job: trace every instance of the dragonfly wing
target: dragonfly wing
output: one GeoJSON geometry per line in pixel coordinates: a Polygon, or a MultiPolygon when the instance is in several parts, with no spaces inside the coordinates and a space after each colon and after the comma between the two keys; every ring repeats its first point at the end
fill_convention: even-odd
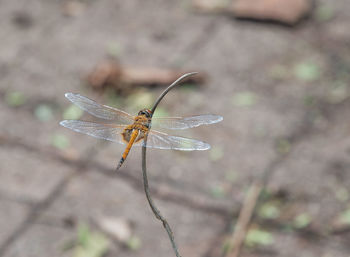
{"type": "Polygon", "coordinates": [[[188,117],[154,117],[152,120],[152,127],[158,128],[169,129],[185,129],[197,127],[201,125],[206,125],[215,123],[219,122],[223,120],[223,116],[208,114],[204,114],[206,115],[200,115],[188,117]]]}
{"type": "MultiPolygon", "coordinates": [[[[148,137],[146,146],[151,148],[164,149],[169,149],[186,151],[201,150],[206,150],[210,148],[210,145],[204,142],[193,139],[186,138],[182,137],[174,136],[163,133],[156,131],[152,130],[148,133],[148,137]]],[[[143,146],[144,142],[142,139],[142,144],[143,146]]]]}
{"type": "Polygon", "coordinates": [[[125,126],[120,125],[106,124],[102,124],[90,122],[75,120],[64,120],[60,122],[62,126],[84,134],[85,134],[101,139],[103,139],[122,144],[126,144],[128,142],[125,142],[123,138],[122,133],[124,130],[125,126]]]}
{"type": "Polygon", "coordinates": [[[96,102],[90,99],[79,94],[70,93],[66,93],[65,96],[68,99],[73,103],[83,110],[89,113],[94,116],[102,119],[111,120],[115,121],[116,123],[123,124],[129,124],[133,123],[133,116],[123,111],[107,106],[99,104],[96,102]]]}

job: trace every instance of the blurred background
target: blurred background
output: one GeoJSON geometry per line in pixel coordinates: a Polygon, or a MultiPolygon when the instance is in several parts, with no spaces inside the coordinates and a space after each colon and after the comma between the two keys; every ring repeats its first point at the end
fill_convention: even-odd
{"type": "Polygon", "coordinates": [[[349,90],[350,72],[350,6],[348,0],[273,0],[198,1],[82,0],[1,0],[0,6],[0,257],[68,256],[77,257],[128,256],[175,256],[161,223],[152,214],[143,191],[141,167],[141,148],[133,148],[124,165],[118,173],[113,172],[125,147],[86,136],[59,126],[61,119],[93,119],[70,103],[63,95],[67,92],[79,93],[97,101],[136,114],[139,109],[151,106],[162,90],[183,73],[193,71],[201,72],[170,92],[160,104],[157,116],[183,116],[210,113],[224,116],[224,122],[180,132],[176,134],[209,142],[212,147],[209,151],[188,152],[157,150],[148,150],[149,183],[155,202],[172,227],[182,256],[233,256],[230,250],[235,241],[234,230],[240,210],[248,203],[256,207],[237,256],[350,257],[350,172],[350,110],[349,90]],[[256,182],[262,186],[259,201],[246,200],[247,193],[256,182]]]}

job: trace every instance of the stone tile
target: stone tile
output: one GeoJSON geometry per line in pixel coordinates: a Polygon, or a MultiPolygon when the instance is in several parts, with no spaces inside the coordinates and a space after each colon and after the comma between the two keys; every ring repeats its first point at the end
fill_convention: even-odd
{"type": "MultiPolygon", "coordinates": [[[[33,146],[36,150],[43,151],[48,154],[50,152],[60,154],[61,151],[53,146],[53,137],[57,134],[63,134],[69,139],[69,146],[62,152],[68,152],[76,156],[83,156],[85,152],[91,145],[91,143],[95,143],[95,140],[88,136],[84,136],[80,134],[65,128],[59,125],[59,121],[63,119],[60,113],[55,113],[55,118],[51,121],[45,122],[41,122],[34,116],[34,107],[26,106],[19,108],[20,109],[7,107],[2,101],[0,104],[0,125],[2,128],[0,135],[4,137],[4,141],[15,141],[12,143],[16,144],[16,140],[23,140],[18,144],[25,144],[23,145],[33,146]]],[[[67,100],[65,107],[69,107],[69,103],[67,100]]],[[[61,98],[64,98],[63,94],[61,98]]]]}
{"type": "MultiPolygon", "coordinates": [[[[191,92],[174,90],[162,104],[174,115],[189,115],[201,113],[216,113],[224,116],[223,123],[194,130],[185,135],[207,141],[214,147],[221,147],[224,153],[222,159],[211,161],[210,152],[183,153],[174,151],[148,151],[148,158],[150,184],[165,195],[170,191],[206,204],[230,209],[241,201],[252,177],[258,176],[276,158],[275,147],[276,139],[286,137],[296,132],[303,124],[307,107],[302,103],[307,95],[323,96],[329,86],[327,81],[303,83],[294,79],[275,81],[268,77],[269,68],[275,64],[287,64],[293,67],[293,63],[308,59],[316,60],[325,70],[322,76],[327,76],[328,50],[322,47],[322,40],[341,42],[349,38],[346,28],[349,5],[347,0],[336,1],[323,0],[319,3],[335,5],[335,17],[327,23],[315,24],[311,19],[294,29],[260,23],[238,21],[224,17],[194,14],[181,2],[159,0],[150,2],[132,0],[123,2],[111,0],[86,2],[86,8],[82,15],[74,18],[63,16],[61,1],[4,0],[0,9],[1,32],[0,67],[0,90],[19,90],[36,99],[54,99],[62,106],[69,106],[62,93],[69,91],[78,92],[100,101],[105,101],[82,86],[81,79],[97,62],[105,57],[109,45],[120,47],[119,60],[129,65],[182,66],[208,72],[211,79],[208,84],[191,92]],[[259,98],[255,105],[245,108],[234,106],[231,101],[234,93],[251,90],[259,98]],[[24,11],[33,22],[27,29],[14,24],[14,17],[24,11]],[[217,186],[229,188],[228,193],[217,200],[210,191],[217,186]],[[228,182],[225,175],[233,170],[237,175],[236,182],[228,182]]],[[[317,222],[326,224],[343,205],[335,199],[334,188],[338,186],[348,187],[348,135],[347,112],[343,108],[340,117],[328,120],[329,126],[323,131],[317,130],[296,146],[288,161],[280,166],[271,184],[307,199],[307,209],[317,216],[317,222]]],[[[173,254],[165,232],[150,211],[142,192],[128,185],[129,181],[119,176],[112,179],[94,171],[73,180],[64,194],[43,214],[42,218],[73,216],[80,220],[106,215],[126,217],[136,224],[135,231],[144,244],[137,253],[114,249],[110,256],[156,256],[173,254]]],[[[6,146],[0,149],[0,192],[20,200],[36,202],[42,200],[71,169],[53,161],[44,154],[28,152],[18,148],[6,146]]],[[[224,227],[222,219],[192,208],[183,207],[180,201],[157,201],[173,228],[183,256],[203,256],[211,241],[224,227]]],[[[97,140],[58,127],[59,113],[55,121],[43,124],[37,122],[29,110],[14,110],[0,103],[0,127],[10,136],[24,138],[28,144],[44,149],[50,146],[51,133],[58,132],[66,134],[79,156],[89,147],[100,147],[97,140]]],[[[60,227],[34,224],[10,249],[6,256],[61,256],[59,241],[71,236],[72,232],[60,227]]],[[[275,245],[275,251],[282,256],[292,256],[296,249],[303,249],[301,256],[347,256],[346,251],[333,236],[326,242],[306,243],[297,236],[277,233],[276,237],[281,244],[275,245]]],[[[0,201],[9,213],[0,214],[11,221],[3,225],[6,236],[12,230],[5,225],[18,224],[27,210],[20,204],[0,201]]],[[[96,160],[108,167],[114,168],[123,150],[120,146],[111,145],[97,153],[96,160]]],[[[140,149],[133,149],[121,172],[130,172],[135,179],[141,179],[140,149]]]]}
{"type": "Polygon", "coordinates": [[[0,199],[0,204],[1,208],[0,215],[0,225],[1,229],[0,234],[0,245],[2,245],[22,223],[26,218],[29,212],[29,206],[13,201],[6,199],[0,199]]]}
{"type": "MultiPolygon", "coordinates": [[[[134,233],[142,240],[142,248],[136,252],[123,252],[118,254],[129,256],[145,256],[143,255],[161,256],[173,254],[167,236],[160,222],[152,214],[145,197],[142,193],[134,190],[129,186],[116,178],[108,178],[101,174],[89,172],[73,180],[69,185],[62,196],[42,216],[49,216],[53,214],[58,217],[72,217],[75,219],[88,221],[95,220],[102,216],[122,217],[130,221],[135,224],[134,233]]],[[[207,242],[216,237],[216,234],[223,229],[223,221],[217,217],[206,213],[182,207],[180,203],[176,205],[171,203],[157,200],[156,204],[167,219],[174,231],[175,238],[179,245],[181,251],[191,251],[195,250],[194,256],[199,256],[206,251],[205,247],[200,250],[195,247],[203,242],[207,242]]]]}
{"type": "Polygon", "coordinates": [[[14,244],[10,246],[4,256],[9,257],[27,257],[50,256],[54,257],[63,256],[67,257],[72,255],[68,252],[64,252],[64,248],[66,244],[74,240],[75,236],[72,231],[57,227],[53,227],[40,225],[34,225],[20,237],[14,244]]]}
{"type": "Polygon", "coordinates": [[[314,217],[317,217],[316,222],[321,229],[325,229],[335,216],[346,207],[344,207],[345,202],[338,198],[339,190],[346,190],[350,184],[350,177],[347,172],[350,166],[348,159],[350,146],[349,135],[349,125],[347,120],[349,104],[344,104],[344,106],[338,106],[339,108],[329,113],[328,117],[324,117],[323,125],[319,128],[316,126],[313,132],[305,137],[302,141],[292,147],[292,151],[288,159],[279,166],[269,184],[273,187],[282,188],[298,199],[307,201],[307,205],[309,206],[314,217]]]}
{"type": "Polygon", "coordinates": [[[15,5],[10,1],[6,1],[5,7],[1,11],[4,27],[0,35],[3,39],[3,46],[0,50],[0,63],[4,68],[4,73],[1,79],[2,87],[25,91],[28,95],[40,95],[57,99],[62,97],[64,92],[71,91],[87,91],[82,87],[80,79],[98,62],[105,57],[109,45],[117,45],[121,50],[121,62],[131,65],[144,65],[169,66],[194,38],[201,34],[203,28],[211,21],[206,17],[194,16],[180,2],[162,1],[156,1],[149,3],[133,0],[123,4],[110,0],[101,3],[87,2],[85,11],[81,16],[74,18],[65,17],[62,12],[62,2],[30,1],[22,1],[20,5],[15,5]],[[15,26],[11,21],[16,12],[25,12],[33,19],[33,25],[27,29],[13,32],[15,26]],[[40,51],[40,55],[35,54],[40,51]]]}
{"type": "Polygon", "coordinates": [[[278,238],[278,243],[274,243],[273,250],[275,252],[280,256],[284,257],[291,256],[295,255],[295,249],[298,249],[298,256],[306,257],[329,256],[336,256],[343,257],[347,256],[347,252],[345,246],[340,244],[339,245],[340,241],[330,240],[325,239],[321,240],[316,240],[316,242],[309,241],[292,234],[275,233],[273,237],[278,238]]]}
{"type": "Polygon", "coordinates": [[[2,168],[0,171],[0,191],[5,193],[13,198],[18,198],[19,200],[23,200],[31,202],[35,202],[44,200],[60,181],[72,171],[70,167],[65,167],[58,163],[53,162],[50,158],[39,154],[16,148],[0,148],[0,160],[2,168]]]}

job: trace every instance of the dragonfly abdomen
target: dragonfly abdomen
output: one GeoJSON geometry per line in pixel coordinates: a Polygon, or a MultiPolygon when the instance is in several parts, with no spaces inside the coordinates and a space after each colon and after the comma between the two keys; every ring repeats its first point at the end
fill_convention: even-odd
{"type": "Polygon", "coordinates": [[[133,144],[138,136],[139,132],[139,130],[137,129],[133,129],[131,134],[129,133],[124,132],[123,134],[124,140],[129,139],[127,142],[128,142],[127,146],[122,156],[120,161],[119,162],[116,170],[118,170],[120,168],[127,157],[133,144]]]}

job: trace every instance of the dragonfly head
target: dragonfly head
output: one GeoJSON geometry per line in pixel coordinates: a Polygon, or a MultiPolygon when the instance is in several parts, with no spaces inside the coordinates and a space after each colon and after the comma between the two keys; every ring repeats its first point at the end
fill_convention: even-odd
{"type": "Polygon", "coordinates": [[[143,109],[139,111],[138,115],[142,115],[148,118],[151,118],[152,114],[151,110],[147,109],[143,109]]]}

